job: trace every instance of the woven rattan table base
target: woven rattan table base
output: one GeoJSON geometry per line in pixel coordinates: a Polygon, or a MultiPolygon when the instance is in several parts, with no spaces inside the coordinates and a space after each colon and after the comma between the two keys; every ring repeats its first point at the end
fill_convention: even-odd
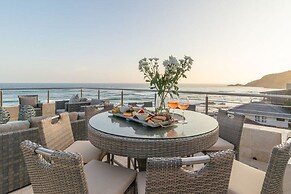
{"type": "Polygon", "coordinates": [[[210,147],[217,141],[219,133],[218,127],[210,132],[204,134],[191,137],[159,139],[128,138],[105,133],[100,131],[93,128],[89,125],[88,137],[91,143],[95,146],[101,149],[106,152],[117,155],[130,157],[135,158],[163,157],[167,157],[184,156],[192,154],[197,153],[210,147]]]}

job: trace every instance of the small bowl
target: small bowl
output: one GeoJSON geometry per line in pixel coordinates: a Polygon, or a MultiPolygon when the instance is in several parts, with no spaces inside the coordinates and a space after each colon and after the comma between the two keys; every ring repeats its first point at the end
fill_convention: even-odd
{"type": "Polygon", "coordinates": [[[140,120],[144,121],[149,115],[150,114],[145,113],[142,113],[134,115],[140,120]]]}
{"type": "Polygon", "coordinates": [[[129,110],[130,110],[131,107],[127,106],[121,106],[120,108],[120,112],[123,113],[129,110]]]}

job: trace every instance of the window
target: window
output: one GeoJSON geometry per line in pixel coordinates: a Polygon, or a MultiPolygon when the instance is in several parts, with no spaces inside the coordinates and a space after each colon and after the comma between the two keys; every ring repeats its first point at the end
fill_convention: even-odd
{"type": "Polygon", "coordinates": [[[277,121],[281,121],[284,122],[286,120],[283,118],[276,118],[277,121]]]}
{"type": "Polygon", "coordinates": [[[267,117],[265,116],[257,116],[256,114],[255,119],[255,121],[258,122],[266,123],[267,121],[267,117]]]}
{"type": "Polygon", "coordinates": [[[260,116],[255,115],[257,116],[255,116],[255,121],[258,122],[260,122],[260,116]]]}

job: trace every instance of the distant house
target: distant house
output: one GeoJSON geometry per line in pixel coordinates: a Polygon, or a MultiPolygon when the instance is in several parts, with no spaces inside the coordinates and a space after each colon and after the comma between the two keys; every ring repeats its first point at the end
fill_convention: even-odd
{"type": "MultiPolygon", "coordinates": [[[[283,105],[287,103],[288,101],[289,100],[285,98],[273,97],[266,97],[265,96],[264,101],[269,102],[272,104],[281,105],[283,105]]],[[[267,94],[284,95],[291,95],[291,89],[288,89],[288,87],[291,88],[291,83],[286,85],[286,90],[278,90],[272,91],[260,92],[263,94],[267,94]]]]}
{"type": "Polygon", "coordinates": [[[234,113],[241,114],[245,115],[246,119],[250,120],[253,124],[254,123],[262,125],[271,126],[282,128],[287,128],[291,129],[291,109],[285,108],[279,106],[275,106],[271,104],[267,104],[258,102],[254,103],[250,103],[241,105],[233,108],[229,110],[230,113],[234,113]]]}

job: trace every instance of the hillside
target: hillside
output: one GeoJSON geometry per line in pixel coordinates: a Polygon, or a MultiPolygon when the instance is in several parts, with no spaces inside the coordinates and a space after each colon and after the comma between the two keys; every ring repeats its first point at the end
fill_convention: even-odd
{"type": "Polygon", "coordinates": [[[248,83],[244,86],[260,87],[271,88],[285,89],[287,83],[291,83],[291,70],[283,72],[274,74],[269,74],[264,76],[260,79],[248,83]]]}

